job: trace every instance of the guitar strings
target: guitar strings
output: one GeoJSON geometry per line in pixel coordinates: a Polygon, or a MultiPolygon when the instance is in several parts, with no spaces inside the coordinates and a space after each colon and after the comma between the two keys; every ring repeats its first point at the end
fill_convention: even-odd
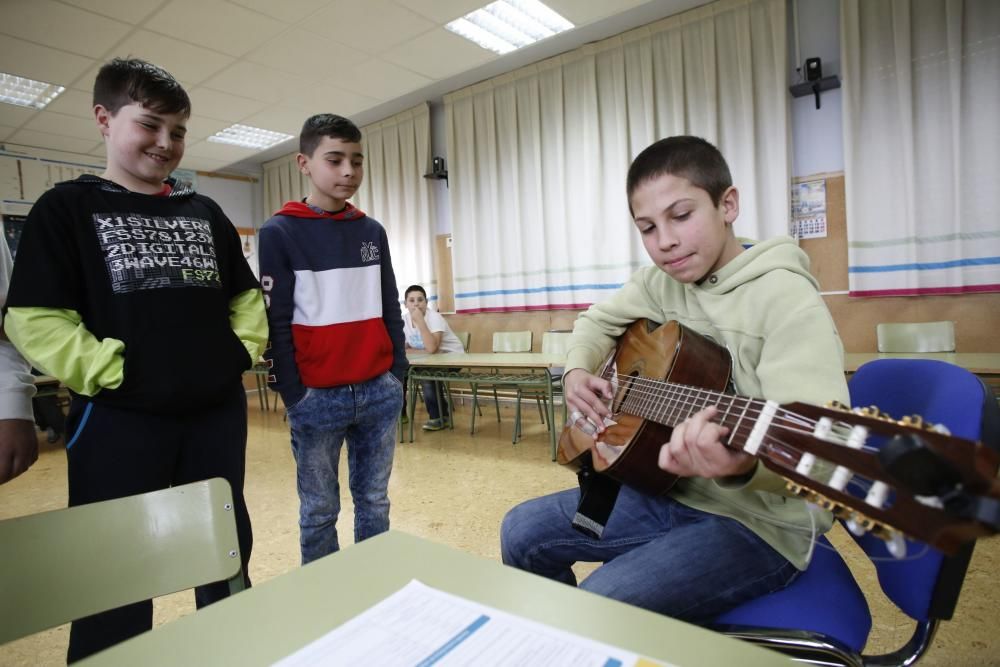
{"type": "MultiPolygon", "coordinates": [[[[730,407],[715,420],[724,424],[731,417],[736,421],[736,425],[731,431],[730,440],[734,434],[745,432],[743,421],[747,419],[754,420],[762,414],[763,400],[723,393],[685,385],[679,385],[646,378],[636,378],[632,376],[618,376],[624,379],[632,380],[624,404],[630,404],[633,398],[649,407],[659,411],[660,416],[667,417],[675,412],[677,416],[685,414],[689,415],[709,405],[718,405],[719,401],[709,401],[710,398],[728,399],[730,407]],[[745,403],[741,411],[738,407],[734,416],[730,414],[732,407],[741,401],[745,403]]],[[[779,406],[772,419],[771,425],[776,428],[783,429],[811,436],[817,420],[807,418],[779,406]]],[[[867,447],[868,451],[875,452],[875,448],[867,447]]],[[[752,430],[752,424],[748,428],[752,430]]]]}
{"type": "MultiPolygon", "coordinates": [[[[642,407],[651,408],[664,416],[674,413],[683,414],[683,409],[688,409],[690,414],[711,404],[710,399],[728,398],[730,402],[729,408],[715,419],[726,425],[733,405],[742,400],[744,405],[730,431],[730,441],[738,435],[746,437],[752,431],[753,425],[743,425],[745,419],[759,417],[762,413],[763,401],[747,397],[725,394],[711,390],[650,379],[619,374],[619,379],[629,380],[629,388],[621,405],[628,408],[642,401],[642,407]]],[[[792,431],[811,436],[817,421],[779,407],[776,411],[762,440],[762,444],[767,444],[773,453],[777,453],[776,444],[789,451],[802,454],[798,448],[779,438],[771,431],[771,427],[780,430],[792,431]]],[[[853,474],[848,486],[862,491],[862,497],[872,485],[871,481],[853,474]]],[[[811,542],[816,545],[815,522],[810,513],[812,526],[811,542]]],[[[777,525],[783,525],[769,517],[757,515],[758,519],[777,525]]],[[[800,531],[804,530],[802,526],[787,524],[782,527],[800,531]]],[[[924,545],[924,549],[914,557],[919,557],[929,547],[924,543],[919,543],[924,545]]],[[[875,448],[866,446],[862,448],[872,452],[875,448]]],[[[795,460],[788,462],[794,465],[795,460]]]]}

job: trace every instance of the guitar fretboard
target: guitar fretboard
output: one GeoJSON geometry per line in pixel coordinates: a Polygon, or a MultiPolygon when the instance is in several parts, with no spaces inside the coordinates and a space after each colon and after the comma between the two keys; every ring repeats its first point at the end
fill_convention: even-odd
{"type": "Polygon", "coordinates": [[[715,406],[719,411],[714,420],[731,431],[726,444],[735,448],[742,448],[765,407],[765,401],[637,376],[619,376],[619,389],[625,396],[616,409],[666,426],[673,427],[705,408],[715,406]]]}

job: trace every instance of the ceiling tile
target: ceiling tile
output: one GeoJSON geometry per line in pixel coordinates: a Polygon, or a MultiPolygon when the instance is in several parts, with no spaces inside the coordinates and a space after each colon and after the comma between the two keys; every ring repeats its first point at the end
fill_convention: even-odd
{"type": "Polygon", "coordinates": [[[3,20],[0,24],[0,32],[44,45],[92,57],[101,57],[110,46],[121,40],[133,27],[128,24],[91,13],[74,7],[56,3],[51,0],[3,0],[3,20]]]}
{"type": "Polygon", "coordinates": [[[95,13],[132,24],[138,24],[164,2],[164,0],[61,0],[64,2],[95,13]]]}
{"type": "Polygon", "coordinates": [[[285,28],[284,23],[234,4],[199,0],[173,0],[145,23],[145,28],[192,43],[212,45],[214,50],[234,56],[241,56],[262,42],[272,38],[285,28]]]}
{"type": "Polygon", "coordinates": [[[439,28],[405,43],[383,54],[384,59],[435,80],[465,71],[495,59],[497,54],[482,48],[469,41],[450,32],[443,28],[439,28]]]}
{"type": "Polygon", "coordinates": [[[94,140],[56,135],[45,132],[21,129],[9,138],[8,141],[26,146],[30,146],[77,153],[86,153],[94,147],[94,140]]]}
{"type": "Polygon", "coordinates": [[[444,24],[467,14],[488,4],[492,0],[394,0],[398,4],[404,6],[439,24],[444,24]]]}
{"type": "Polygon", "coordinates": [[[435,27],[434,23],[388,0],[370,0],[362,3],[351,0],[334,0],[328,7],[316,13],[306,22],[300,23],[301,27],[321,35],[328,28],[335,35],[330,60],[335,62],[337,53],[346,45],[370,53],[377,53],[421,34],[435,27]]]}
{"type": "Polygon", "coordinates": [[[19,127],[39,112],[35,109],[18,106],[6,103],[0,103],[0,125],[15,127],[19,127]]]}
{"type": "Polygon", "coordinates": [[[372,59],[353,68],[336,71],[326,82],[357,92],[380,101],[393,99],[432,83],[431,79],[384,60],[372,59]]]}
{"type": "Polygon", "coordinates": [[[208,118],[234,122],[238,121],[250,114],[257,112],[267,106],[267,102],[237,96],[203,87],[196,87],[188,91],[192,102],[192,118],[204,116],[208,118]]]}
{"type": "Polygon", "coordinates": [[[612,3],[605,0],[544,0],[549,7],[578,27],[590,24],[600,19],[613,15],[622,13],[629,9],[645,3],[648,0],[617,0],[612,3]]]}
{"type": "Polygon", "coordinates": [[[46,107],[44,111],[49,111],[79,117],[92,118],[92,112],[93,108],[92,101],[92,92],[73,88],[67,88],[46,107]]]}
{"type": "Polygon", "coordinates": [[[13,134],[17,131],[15,127],[9,127],[0,125],[0,142],[5,141],[13,134]]]}
{"type": "Polygon", "coordinates": [[[234,62],[234,58],[208,49],[145,30],[138,30],[126,38],[119,46],[115,47],[112,56],[141,58],[162,67],[178,79],[190,84],[197,84],[234,62]]]}
{"type": "Polygon", "coordinates": [[[11,37],[0,38],[0,67],[5,72],[63,86],[69,86],[93,63],[90,59],[11,37]]]}
{"type": "Polygon", "coordinates": [[[293,92],[300,91],[312,85],[313,81],[304,77],[245,61],[239,61],[204,82],[205,86],[219,91],[272,103],[277,103],[293,92]]]}
{"type": "Polygon", "coordinates": [[[247,60],[290,72],[300,73],[316,80],[325,78],[333,71],[350,70],[372,56],[359,49],[338,49],[331,45],[331,41],[327,38],[300,28],[295,28],[266,43],[246,56],[247,60]],[[294,48],[290,48],[290,44],[295,44],[294,48]]]}
{"type": "Polygon", "coordinates": [[[230,162],[238,161],[246,158],[257,152],[256,150],[232,145],[213,142],[203,140],[192,144],[185,149],[185,156],[198,157],[202,157],[230,162]]]}
{"type": "Polygon", "coordinates": [[[56,113],[46,110],[40,112],[33,117],[24,125],[24,129],[56,135],[85,139],[92,143],[100,139],[101,135],[95,120],[56,113]]]}
{"type": "Polygon", "coordinates": [[[377,100],[358,94],[353,93],[337,86],[329,85],[318,85],[289,96],[283,100],[285,105],[302,109],[304,113],[303,122],[307,116],[319,113],[333,113],[347,117],[376,105],[377,100]]]}
{"type": "Polygon", "coordinates": [[[300,21],[329,4],[329,0],[283,0],[279,3],[272,0],[230,0],[234,3],[287,23],[294,23],[300,21]]]}
{"type": "Polygon", "coordinates": [[[200,116],[191,116],[186,125],[187,129],[186,142],[188,145],[206,138],[225,128],[231,126],[233,122],[229,121],[200,116]]]}
{"type": "Polygon", "coordinates": [[[281,106],[275,106],[248,117],[242,123],[255,127],[298,136],[305,121],[312,113],[304,111],[300,109],[281,106]]]}

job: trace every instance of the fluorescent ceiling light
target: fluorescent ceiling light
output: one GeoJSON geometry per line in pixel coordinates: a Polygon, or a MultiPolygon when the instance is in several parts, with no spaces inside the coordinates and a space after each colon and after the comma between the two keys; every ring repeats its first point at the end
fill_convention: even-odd
{"type": "Polygon", "coordinates": [[[37,109],[43,109],[60,94],[64,91],[65,87],[0,72],[0,101],[10,104],[37,109]]]}
{"type": "Polygon", "coordinates": [[[262,150],[292,138],[293,135],[281,133],[239,124],[235,124],[218,132],[206,139],[211,142],[221,143],[262,150]]]}
{"type": "Polygon", "coordinates": [[[473,42],[482,47],[502,55],[553,35],[574,28],[573,24],[545,5],[537,0],[498,0],[449,23],[445,27],[449,30],[473,42]]]}

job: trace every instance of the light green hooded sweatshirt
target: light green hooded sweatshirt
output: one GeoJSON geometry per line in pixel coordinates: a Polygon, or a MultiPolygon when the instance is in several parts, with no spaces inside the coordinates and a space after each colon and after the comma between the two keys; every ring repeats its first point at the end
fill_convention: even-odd
{"type": "MultiPolygon", "coordinates": [[[[849,401],[843,366],[843,348],[831,316],[808,269],[808,256],[787,236],[758,243],[740,238],[742,245],[754,244],[699,284],[681,284],[655,266],[641,268],[609,301],[594,305],[578,317],[568,351],[566,372],[579,367],[592,372],[608,357],[617,339],[634,320],[645,318],[662,324],[674,319],[728,349],[733,361],[732,377],[738,394],[784,404],[797,401],[819,405],[835,400],[847,405],[849,401]]],[[[749,480],[684,478],[669,492],[672,497],[687,506],[736,519],[748,527],[800,569],[807,567],[814,537],[829,530],[833,517],[786,491],[785,480],[759,463],[749,480]]]]}

